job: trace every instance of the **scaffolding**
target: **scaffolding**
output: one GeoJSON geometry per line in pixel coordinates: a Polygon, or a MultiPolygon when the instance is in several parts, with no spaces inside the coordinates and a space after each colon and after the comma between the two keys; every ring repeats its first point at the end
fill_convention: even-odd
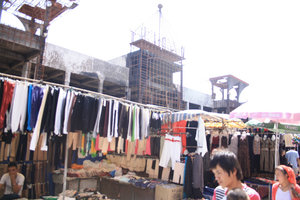
{"type": "Polygon", "coordinates": [[[145,104],[150,104],[162,106],[175,109],[182,109],[182,93],[183,89],[182,82],[182,72],[183,66],[182,62],[184,58],[183,55],[183,47],[181,50],[181,55],[178,55],[173,47],[168,46],[165,39],[160,43],[150,42],[147,38],[145,33],[139,35],[133,32],[132,42],[130,43],[131,47],[131,51],[128,55],[127,60],[127,66],[130,68],[129,75],[130,99],[134,101],[145,104]],[[173,82],[173,77],[174,73],[180,73],[179,85],[175,85],[173,82]]]}

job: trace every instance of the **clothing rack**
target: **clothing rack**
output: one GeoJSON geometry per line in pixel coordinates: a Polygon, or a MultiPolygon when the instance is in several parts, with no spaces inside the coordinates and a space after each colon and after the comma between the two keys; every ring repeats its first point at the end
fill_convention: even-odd
{"type": "Polygon", "coordinates": [[[0,76],[8,77],[8,78],[21,80],[28,81],[38,84],[45,84],[64,88],[71,89],[93,95],[103,97],[103,98],[116,100],[121,102],[130,104],[134,105],[138,105],[141,107],[145,107],[149,108],[153,110],[160,111],[169,112],[171,113],[179,110],[167,108],[168,109],[161,106],[141,104],[142,103],[135,102],[121,98],[115,97],[98,92],[94,92],[89,90],[84,89],[71,86],[54,83],[41,80],[32,79],[18,76],[6,74],[4,73],[0,73],[0,76]]]}
{"type": "MultiPolygon", "coordinates": [[[[156,159],[159,157],[157,156],[145,155],[141,155],[131,154],[131,156],[138,158],[154,159],[156,159]]],[[[112,155],[125,157],[128,155],[124,153],[117,154],[119,153],[116,153],[112,152],[114,153],[109,152],[109,153],[106,154],[108,155],[112,155]]]]}
{"type": "MultiPolygon", "coordinates": [[[[37,80],[18,76],[6,74],[4,73],[0,73],[0,76],[12,79],[20,80],[42,85],[45,84],[52,86],[74,90],[85,93],[95,96],[102,97],[106,99],[109,99],[116,100],[122,103],[126,103],[132,105],[136,105],[140,107],[147,108],[154,111],[160,112],[171,113],[178,110],[163,107],[154,105],[143,104],[136,102],[135,102],[121,98],[115,97],[98,92],[95,92],[84,89],[79,88],[70,86],[69,85],[65,85],[49,82],[41,80],[37,80]]],[[[63,191],[67,190],[66,189],[66,183],[67,173],[66,166],[68,154],[68,151],[66,151],[65,158],[65,166],[63,182],[63,191]]],[[[66,142],[67,145],[68,140],[68,136],[66,142]]],[[[66,196],[63,196],[63,200],[64,198],[66,196]]]]}

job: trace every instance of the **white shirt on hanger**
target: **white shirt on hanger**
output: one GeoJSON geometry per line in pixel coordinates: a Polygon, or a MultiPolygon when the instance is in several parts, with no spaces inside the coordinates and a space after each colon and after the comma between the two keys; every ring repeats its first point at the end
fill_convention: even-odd
{"type": "Polygon", "coordinates": [[[99,99],[98,111],[96,120],[93,131],[93,138],[96,138],[97,134],[98,132],[99,134],[99,128],[100,120],[102,112],[102,108],[104,99],[99,99]]]}
{"type": "Polygon", "coordinates": [[[140,125],[139,121],[140,123],[139,117],[140,109],[137,105],[136,107],[136,111],[135,115],[136,113],[135,124],[135,140],[139,140],[141,138],[139,137],[140,131],[140,125]]]}
{"type": "Polygon", "coordinates": [[[68,134],[67,128],[68,124],[69,115],[71,111],[72,103],[75,96],[74,91],[68,90],[66,98],[65,110],[64,115],[63,133],[66,134],[68,134]]]}
{"type": "Polygon", "coordinates": [[[197,147],[198,145],[196,152],[196,153],[200,154],[201,152],[203,157],[207,151],[208,153],[206,138],[205,131],[205,127],[204,122],[200,116],[199,117],[198,122],[198,126],[196,132],[195,140],[197,141],[197,147]]]}
{"type": "Polygon", "coordinates": [[[60,135],[61,133],[61,121],[63,108],[63,104],[65,100],[66,96],[66,91],[65,93],[64,89],[60,88],[59,90],[59,94],[57,103],[56,110],[55,119],[54,132],[56,135],[60,135]]]}
{"type": "Polygon", "coordinates": [[[117,101],[115,100],[113,112],[114,122],[113,127],[114,125],[114,129],[113,133],[114,137],[118,137],[119,133],[118,135],[118,122],[119,124],[118,120],[119,116],[119,111],[118,113],[119,109],[119,101],[117,101]]]}
{"type": "Polygon", "coordinates": [[[112,113],[112,104],[113,100],[110,99],[109,102],[109,108],[108,123],[107,136],[108,142],[111,142],[112,141],[112,137],[113,135],[111,131],[112,131],[111,129],[112,113]]]}
{"type": "Polygon", "coordinates": [[[145,108],[141,108],[142,116],[141,127],[141,131],[142,139],[148,136],[148,132],[150,120],[150,113],[149,109],[145,108]]]}
{"type": "Polygon", "coordinates": [[[130,142],[131,138],[131,136],[132,132],[131,134],[132,124],[132,105],[129,105],[129,109],[128,107],[129,111],[129,116],[128,125],[127,140],[129,140],[130,142]]]}
{"type": "Polygon", "coordinates": [[[11,129],[12,133],[16,132],[19,128],[22,132],[24,130],[24,126],[26,118],[27,101],[28,97],[28,84],[23,82],[16,82],[12,101],[11,106],[11,129]],[[19,100],[21,99],[22,101],[19,100]]]}

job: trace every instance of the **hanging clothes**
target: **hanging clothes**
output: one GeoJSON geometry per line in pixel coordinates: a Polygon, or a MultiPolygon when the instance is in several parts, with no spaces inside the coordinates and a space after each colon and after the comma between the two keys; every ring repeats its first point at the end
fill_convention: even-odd
{"type": "Polygon", "coordinates": [[[0,80],[0,111],[1,109],[2,101],[3,97],[4,85],[4,81],[2,80],[0,80]]]}
{"type": "Polygon", "coordinates": [[[196,130],[198,126],[198,121],[188,121],[187,124],[186,133],[187,131],[186,138],[186,144],[187,148],[186,149],[191,153],[196,151],[197,150],[197,146],[196,135],[197,130],[196,130]]]}
{"type": "Polygon", "coordinates": [[[184,171],[185,163],[177,162],[175,164],[173,178],[172,182],[179,184],[183,184],[184,182],[184,171]]]}
{"type": "Polygon", "coordinates": [[[193,196],[193,185],[192,187],[193,181],[193,165],[192,160],[190,156],[187,156],[186,159],[185,164],[185,168],[184,185],[184,193],[186,198],[192,198],[193,196]]]}
{"type": "Polygon", "coordinates": [[[261,140],[260,136],[257,134],[254,136],[252,150],[253,148],[253,155],[254,153],[252,162],[253,164],[253,172],[259,172],[260,170],[260,155],[261,149],[259,148],[261,148],[260,144],[261,140]]]}
{"type": "Polygon", "coordinates": [[[60,135],[62,132],[63,116],[65,105],[66,95],[66,91],[65,93],[64,89],[60,88],[59,90],[58,103],[57,101],[56,112],[54,128],[54,132],[56,135],[60,135]]]}
{"type": "Polygon", "coordinates": [[[3,96],[1,105],[0,116],[0,129],[4,128],[4,124],[5,114],[12,100],[13,93],[15,85],[13,82],[5,80],[4,82],[3,91],[3,96]]]}
{"type": "Polygon", "coordinates": [[[113,127],[112,133],[115,138],[117,138],[119,135],[118,125],[119,121],[118,122],[119,118],[119,105],[120,105],[119,101],[115,101],[113,109],[113,118],[112,129],[113,127]]]}
{"type": "Polygon", "coordinates": [[[112,138],[113,135],[111,131],[112,131],[112,126],[111,128],[112,120],[112,109],[114,101],[113,100],[109,100],[108,113],[107,128],[107,138],[108,142],[111,142],[112,138]]]}
{"type": "Polygon", "coordinates": [[[48,132],[48,130],[46,130],[46,124],[48,124],[50,120],[51,111],[51,107],[53,99],[53,90],[55,90],[51,87],[49,87],[49,91],[48,92],[46,101],[43,115],[41,126],[41,132],[48,132]]]}
{"type": "Polygon", "coordinates": [[[31,107],[32,93],[33,85],[29,85],[28,89],[28,93],[27,106],[27,124],[26,129],[29,131],[33,130],[32,129],[31,125],[30,127],[31,113],[31,107]]]}
{"type": "Polygon", "coordinates": [[[219,135],[211,135],[211,151],[212,151],[217,148],[219,147],[219,142],[220,138],[219,135]]]}
{"type": "Polygon", "coordinates": [[[99,100],[98,104],[97,115],[93,131],[93,138],[96,138],[97,137],[97,133],[98,135],[99,133],[100,128],[99,130],[100,121],[102,112],[103,103],[103,99],[99,99],[98,102],[99,100]]]}
{"type": "Polygon", "coordinates": [[[161,118],[159,113],[157,112],[151,111],[150,118],[150,130],[152,134],[154,134],[161,131],[161,118]]]}
{"type": "Polygon", "coordinates": [[[141,137],[142,139],[148,137],[149,133],[150,116],[150,110],[146,108],[141,108],[141,113],[142,117],[140,127],[141,125],[141,137]]]}
{"type": "Polygon", "coordinates": [[[11,116],[11,128],[13,133],[17,131],[18,130],[23,131],[26,118],[27,99],[28,97],[28,87],[27,83],[19,82],[17,82],[14,89],[14,98],[12,99],[11,108],[12,111],[11,116]],[[22,99],[22,101],[19,100],[22,99]]]}
{"type": "Polygon", "coordinates": [[[107,100],[105,103],[106,104],[105,113],[104,119],[103,130],[103,137],[107,137],[108,135],[109,130],[108,132],[109,124],[109,116],[110,110],[111,100],[107,100]]]}
{"type": "Polygon", "coordinates": [[[83,106],[84,96],[80,94],[78,94],[76,98],[76,100],[71,117],[71,132],[75,132],[79,130],[82,130],[82,118],[83,106]]]}
{"type": "Polygon", "coordinates": [[[196,153],[197,153],[203,156],[208,152],[207,143],[206,141],[205,128],[204,122],[201,117],[199,117],[198,122],[197,132],[195,137],[197,142],[197,149],[196,153]]]}
{"type": "Polygon", "coordinates": [[[87,133],[93,131],[94,126],[96,118],[97,107],[99,106],[95,105],[97,101],[94,100],[96,99],[90,96],[84,96],[83,99],[83,104],[81,120],[82,125],[82,129],[81,129],[83,133],[87,133]]]}
{"type": "Polygon", "coordinates": [[[103,137],[104,135],[104,129],[105,121],[106,111],[107,101],[104,99],[103,98],[101,113],[99,125],[99,133],[100,137],[103,137]]]}
{"type": "Polygon", "coordinates": [[[238,141],[239,143],[238,135],[236,134],[234,134],[231,138],[230,144],[228,149],[232,152],[235,153],[236,156],[238,156],[238,141]]]}
{"type": "Polygon", "coordinates": [[[30,146],[30,150],[35,151],[35,149],[39,140],[40,130],[43,114],[46,101],[47,97],[47,95],[49,87],[47,85],[43,90],[43,97],[40,108],[38,112],[37,120],[36,125],[34,128],[34,131],[31,139],[30,146]]]}
{"type": "Polygon", "coordinates": [[[62,132],[64,133],[62,134],[68,134],[68,129],[67,131],[69,120],[69,116],[71,111],[72,111],[71,109],[74,97],[75,97],[75,92],[71,90],[68,90],[67,92],[66,99],[66,103],[64,113],[63,128],[62,132]]]}
{"type": "Polygon", "coordinates": [[[128,131],[129,119],[129,106],[126,104],[120,104],[122,105],[121,112],[119,118],[119,128],[118,126],[119,133],[125,141],[127,138],[128,131]]]}
{"type": "Polygon", "coordinates": [[[171,159],[172,164],[172,168],[174,171],[175,164],[176,162],[180,162],[181,148],[181,137],[177,136],[172,136],[168,134],[166,134],[165,140],[163,148],[163,151],[161,156],[159,165],[162,167],[166,168],[168,164],[170,159],[171,159]]]}
{"type": "Polygon", "coordinates": [[[132,127],[132,119],[133,111],[133,107],[131,104],[129,107],[128,113],[129,112],[128,128],[127,136],[127,140],[130,140],[131,142],[132,127]]]}
{"type": "Polygon", "coordinates": [[[203,172],[204,172],[203,167],[203,160],[202,155],[196,154],[193,161],[193,194],[194,192],[193,198],[198,199],[202,198],[203,196],[204,183],[204,179],[203,172]]]}
{"type": "Polygon", "coordinates": [[[269,147],[269,172],[270,172],[274,173],[275,169],[275,140],[270,140],[269,147]]]}
{"type": "Polygon", "coordinates": [[[268,172],[269,170],[270,172],[269,165],[269,153],[270,139],[266,137],[261,140],[261,146],[260,163],[260,170],[268,172]]]}
{"type": "Polygon", "coordinates": [[[30,127],[33,128],[35,127],[39,111],[40,107],[43,97],[43,88],[42,88],[38,86],[34,86],[32,90],[31,105],[31,112],[30,127]]]}
{"type": "Polygon", "coordinates": [[[246,135],[243,139],[243,136],[242,135],[241,138],[239,140],[239,144],[238,149],[239,147],[238,158],[239,162],[241,166],[241,167],[244,177],[250,177],[250,165],[249,150],[248,139],[246,135]]]}

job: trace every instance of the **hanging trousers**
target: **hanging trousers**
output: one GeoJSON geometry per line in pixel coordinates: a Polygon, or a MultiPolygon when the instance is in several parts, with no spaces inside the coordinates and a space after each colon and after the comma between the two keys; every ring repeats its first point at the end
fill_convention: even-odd
{"type": "Polygon", "coordinates": [[[269,172],[274,172],[275,166],[275,148],[271,148],[269,152],[270,153],[269,156],[270,156],[269,159],[269,172]]]}
{"type": "Polygon", "coordinates": [[[260,170],[265,171],[269,171],[269,149],[267,148],[263,148],[261,149],[260,162],[260,170]]]}
{"type": "Polygon", "coordinates": [[[244,139],[240,139],[239,142],[239,146],[238,159],[240,163],[243,173],[244,177],[249,177],[251,176],[250,171],[250,165],[249,150],[248,143],[248,139],[247,137],[244,139]]]}

